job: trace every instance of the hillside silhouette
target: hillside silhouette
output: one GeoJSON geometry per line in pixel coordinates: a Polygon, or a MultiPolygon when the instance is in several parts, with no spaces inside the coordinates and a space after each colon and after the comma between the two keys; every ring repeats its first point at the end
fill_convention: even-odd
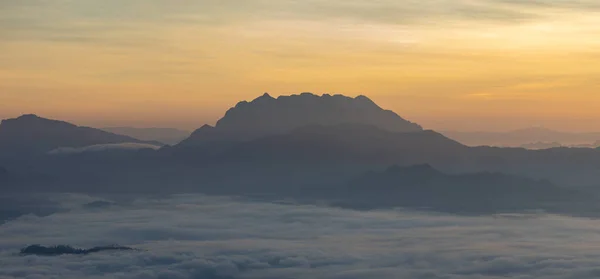
{"type": "Polygon", "coordinates": [[[404,167],[393,166],[381,172],[370,172],[355,179],[343,187],[335,188],[335,193],[331,195],[345,200],[347,206],[375,208],[388,207],[398,207],[425,208],[442,211],[467,213],[502,212],[541,209],[548,211],[558,210],[564,203],[577,200],[583,201],[588,199],[575,191],[558,187],[547,181],[540,181],[518,176],[487,172],[470,173],[453,175],[444,173],[427,164],[404,167]]]}
{"type": "Polygon", "coordinates": [[[520,147],[527,149],[535,150],[544,149],[556,148],[563,147],[563,146],[561,143],[557,142],[533,142],[535,143],[530,143],[521,145],[520,147]]]}
{"type": "Polygon", "coordinates": [[[367,97],[361,96],[354,98],[338,95],[324,95],[320,96],[309,93],[274,98],[267,93],[249,102],[243,101],[227,111],[214,127],[206,125],[197,130],[187,139],[182,142],[179,146],[191,146],[213,141],[244,141],[272,135],[286,133],[301,127],[311,125],[322,125],[329,126],[349,123],[371,125],[395,132],[417,132],[423,130],[419,125],[405,120],[392,111],[382,109],[367,97]]]}
{"type": "Polygon", "coordinates": [[[533,196],[547,197],[570,196],[561,189],[584,190],[591,198],[600,193],[597,187],[600,180],[600,150],[588,148],[554,148],[539,150],[528,150],[523,148],[469,147],[434,131],[426,130],[380,108],[366,97],[320,96],[305,94],[275,98],[265,95],[250,102],[242,102],[228,112],[215,127],[204,125],[180,144],[155,150],[148,148],[130,150],[98,147],[97,141],[132,141],[131,137],[121,136],[90,128],[79,127],[65,122],[46,120],[30,116],[41,128],[30,129],[42,136],[31,137],[24,128],[36,125],[11,125],[22,128],[12,132],[3,121],[2,137],[6,138],[5,130],[13,137],[12,145],[27,152],[43,152],[37,157],[18,156],[18,160],[0,160],[0,164],[19,175],[19,187],[14,182],[1,190],[11,192],[142,193],[148,194],[197,193],[224,195],[269,195],[288,198],[343,199],[352,204],[427,207],[448,211],[475,212],[496,209],[526,208],[528,202],[548,208],[547,200],[538,200],[533,196]],[[416,165],[436,167],[410,169],[414,174],[401,174],[394,183],[380,177],[388,177],[391,169],[361,186],[346,186],[346,182],[365,172],[386,170],[390,165],[409,166],[416,165]],[[49,150],[65,144],[86,146],[73,152],[61,152],[60,156],[47,154],[49,150]],[[425,173],[426,180],[406,185],[418,173],[425,173]],[[338,113],[325,113],[327,108],[338,109],[338,113]],[[310,114],[312,106],[317,106],[315,115],[310,114]],[[452,189],[461,194],[446,193],[452,189]],[[288,107],[294,109],[286,116],[288,107]],[[478,203],[467,199],[486,201],[478,203]],[[95,152],[78,152],[91,149],[95,152]],[[460,173],[476,173],[467,176],[460,173]]]}
{"type": "Polygon", "coordinates": [[[0,154],[34,154],[45,153],[57,148],[66,148],[64,147],[77,148],[102,144],[137,143],[159,144],[160,143],[144,141],[130,137],[107,132],[94,128],[77,126],[67,122],[43,118],[36,115],[31,114],[21,116],[17,118],[4,120],[0,124],[0,154]]]}
{"type": "Polygon", "coordinates": [[[433,131],[401,132],[395,132],[383,129],[376,126],[363,124],[340,124],[331,126],[319,125],[312,125],[298,128],[288,133],[269,136],[237,144],[217,155],[213,160],[240,160],[261,162],[266,160],[288,162],[312,161],[319,162],[347,162],[352,161],[363,162],[385,162],[402,160],[403,157],[407,163],[420,160],[443,160],[445,156],[452,156],[466,150],[465,146],[433,131]]]}

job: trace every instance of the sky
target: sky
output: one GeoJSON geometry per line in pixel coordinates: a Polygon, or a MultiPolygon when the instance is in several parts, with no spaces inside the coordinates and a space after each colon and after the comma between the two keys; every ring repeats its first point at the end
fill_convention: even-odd
{"type": "Polygon", "coordinates": [[[204,0],[18,0],[0,0],[0,119],[29,113],[95,127],[118,126],[197,128],[206,123],[212,124],[239,100],[250,100],[267,92],[274,96],[306,92],[369,96],[379,105],[427,128],[441,130],[504,130],[535,126],[541,126],[568,131],[597,131],[600,118],[600,4],[597,0],[204,0]]]}

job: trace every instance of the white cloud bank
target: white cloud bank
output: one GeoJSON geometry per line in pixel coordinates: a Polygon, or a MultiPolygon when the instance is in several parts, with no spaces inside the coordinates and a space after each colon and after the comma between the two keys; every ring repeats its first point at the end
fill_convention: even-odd
{"type": "Polygon", "coordinates": [[[557,216],[540,216],[536,218],[478,217],[463,217],[396,210],[392,211],[362,212],[305,205],[276,204],[190,195],[159,199],[141,199],[105,208],[88,208],[80,205],[90,202],[90,197],[62,196],[52,200],[61,203],[67,210],[46,217],[24,216],[0,226],[0,278],[341,278],[598,278],[600,271],[596,264],[600,261],[600,221],[557,216]],[[36,257],[16,255],[19,249],[30,244],[54,245],[65,244],[87,247],[115,243],[144,250],[132,252],[101,253],[85,256],[36,257]]]}

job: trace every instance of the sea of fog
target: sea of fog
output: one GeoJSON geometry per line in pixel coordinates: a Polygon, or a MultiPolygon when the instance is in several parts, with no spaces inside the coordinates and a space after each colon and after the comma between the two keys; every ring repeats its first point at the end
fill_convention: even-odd
{"type": "Polygon", "coordinates": [[[165,197],[112,199],[70,194],[23,197],[3,197],[4,220],[0,222],[0,278],[191,278],[220,279],[249,278],[345,278],[578,278],[600,278],[600,224],[598,220],[539,214],[523,214],[474,216],[460,216],[403,210],[357,211],[313,205],[299,205],[291,203],[275,203],[237,198],[182,195],[165,197]],[[65,244],[86,248],[101,245],[119,244],[139,249],[134,251],[117,251],[83,255],[43,256],[19,256],[19,249],[31,244],[52,245],[65,244]]]}

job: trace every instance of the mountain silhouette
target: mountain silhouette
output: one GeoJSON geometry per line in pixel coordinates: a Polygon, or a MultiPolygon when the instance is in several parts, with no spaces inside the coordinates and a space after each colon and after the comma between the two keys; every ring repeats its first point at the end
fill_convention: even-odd
{"type": "MultiPolygon", "coordinates": [[[[162,158],[179,161],[183,165],[200,164],[211,171],[204,176],[210,176],[214,173],[227,173],[226,169],[233,168],[228,172],[249,172],[250,168],[255,173],[243,179],[239,173],[240,183],[250,183],[250,179],[256,179],[256,185],[261,184],[267,185],[266,177],[281,177],[282,181],[293,172],[298,173],[318,165],[321,170],[345,168],[356,171],[375,169],[394,164],[409,165],[428,163],[449,172],[456,173],[488,171],[522,175],[538,179],[548,179],[560,185],[570,185],[577,186],[594,184],[600,177],[596,166],[600,165],[600,152],[594,149],[574,148],[556,148],[541,150],[529,150],[522,148],[476,147],[468,147],[437,132],[425,130],[416,132],[392,132],[372,125],[356,124],[340,124],[338,125],[310,125],[298,128],[286,133],[267,136],[240,142],[230,142],[218,139],[217,128],[208,126],[202,127],[204,135],[213,137],[213,143],[197,146],[178,146],[172,149],[162,149],[162,158]],[[289,170],[278,172],[266,172],[272,165],[288,166],[289,170]]],[[[301,177],[296,179],[298,183],[311,182],[301,177]]],[[[343,180],[349,173],[337,176],[343,180]]],[[[306,178],[311,176],[305,172],[306,178]]]]}
{"type": "Polygon", "coordinates": [[[0,124],[0,153],[7,154],[28,154],[45,153],[57,148],[71,147],[76,148],[101,144],[134,143],[142,143],[159,144],[155,142],[148,142],[136,139],[131,137],[119,135],[88,127],[81,127],[62,121],[46,119],[32,114],[20,116],[19,118],[3,120],[0,124]]]}
{"type": "Polygon", "coordinates": [[[584,201],[581,195],[574,191],[558,187],[548,182],[499,173],[485,172],[450,175],[442,172],[427,164],[404,167],[393,166],[382,172],[370,172],[355,179],[343,187],[335,188],[331,195],[335,197],[345,199],[348,206],[376,208],[381,207],[400,207],[427,208],[444,211],[470,213],[484,213],[510,211],[520,211],[530,209],[556,210],[560,203],[575,200],[584,201]]]}
{"type": "Polygon", "coordinates": [[[372,117],[353,117],[365,111],[372,111],[372,115],[389,115],[365,97],[352,98],[341,96],[303,94],[275,99],[267,95],[234,108],[214,127],[206,125],[197,130],[190,138],[176,146],[163,148],[158,151],[147,148],[125,152],[120,149],[100,152],[86,152],[102,147],[140,141],[132,138],[31,115],[4,121],[0,126],[0,155],[16,151],[44,153],[44,156],[15,156],[6,160],[0,156],[0,164],[16,174],[20,184],[12,189],[28,191],[47,191],[90,192],[98,191],[157,192],[195,192],[227,194],[290,192],[291,188],[301,189],[307,185],[327,185],[340,183],[369,170],[380,170],[390,165],[409,165],[430,164],[447,173],[463,173],[487,171],[526,176],[537,179],[547,179],[561,186],[585,187],[596,185],[600,178],[600,150],[585,148],[555,148],[543,150],[528,150],[521,148],[468,147],[437,132],[423,129],[402,119],[394,113],[387,119],[396,125],[382,125],[372,117]],[[284,110],[274,109],[283,99],[283,103],[310,103],[300,106],[311,119],[312,104],[317,103],[315,111],[323,110],[322,103],[334,103],[333,108],[343,107],[341,116],[332,115],[320,118],[327,120],[316,124],[305,121],[297,121],[299,112],[294,110],[286,120],[284,110]],[[256,115],[266,115],[259,110],[237,108],[237,107],[268,107],[275,123],[272,127],[256,115]],[[225,119],[237,119],[235,123],[245,123],[253,129],[228,123],[225,119]],[[69,151],[65,156],[50,155],[52,150],[69,151]],[[277,125],[291,122],[290,127],[277,125]],[[252,104],[265,102],[269,105],[252,104]]]}
{"type": "Polygon", "coordinates": [[[471,146],[493,146],[516,147],[538,142],[547,142],[558,143],[565,146],[572,145],[590,144],[600,140],[600,133],[573,133],[556,131],[540,127],[527,128],[505,132],[468,132],[446,131],[441,133],[464,144],[471,146]]]}
{"type": "Polygon", "coordinates": [[[544,149],[557,148],[562,147],[562,144],[561,144],[557,142],[533,142],[535,143],[530,143],[521,145],[520,147],[527,149],[535,150],[544,149]]]}
{"type": "Polygon", "coordinates": [[[467,148],[461,144],[433,131],[401,132],[395,132],[383,129],[376,126],[363,124],[340,124],[331,126],[319,125],[312,125],[298,128],[288,133],[264,137],[257,139],[240,143],[222,153],[220,158],[242,160],[255,160],[259,161],[270,160],[279,160],[283,162],[305,161],[306,160],[320,162],[349,162],[353,161],[370,162],[397,162],[403,159],[411,162],[435,158],[440,160],[445,156],[459,153],[467,148]]]}
{"type": "Polygon", "coordinates": [[[183,140],[190,136],[191,132],[172,128],[145,128],[123,127],[107,127],[102,129],[102,130],[120,135],[124,135],[138,139],[148,141],[155,141],[167,144],[173,145],[177,144],[183,140]]]}
{"type": "MultiPolygon", "coordinates": [[[[0,194],[7,192],[13,192],[17,190],[21,190],[24,189],[23,184],[23,178],[17,175],[13,172],[8,170],[2,166],[0,166],[0,194]]],[[[0,224],[2,221],[3,210],[0,206],[0,224]]],[[[25,179],[29,179],[32,183],[35,178],[33,177],[25,177],[25,179]]]]}
{"type": "Polygon", "coordinates": [[[320,96],[309,93],[274,98],[266,93],[250,102],[240,102],[234,107],[228,110],[225,115],[217,123],[215,127],[206,125],[196,131],[187,139],[182,142],[180,146],[191,146],[213,141],[239,141],[250,140],[271,135],[286,133],[307,125],[321,125],[358,124],[373,125],[392,132],[414,132],[423,131],[420,126],[406,120],[389,110],[384,110],[367,97],[361,96],[354,98],[338,95],[324,95],[320,96]]]}
{"type": "Polygon", "coordinates": [[[591,144],[580,144],[574,145],[571,147],[588,148],[599,148],[600,146],[600,140],[597,141],[591,144]]]}

